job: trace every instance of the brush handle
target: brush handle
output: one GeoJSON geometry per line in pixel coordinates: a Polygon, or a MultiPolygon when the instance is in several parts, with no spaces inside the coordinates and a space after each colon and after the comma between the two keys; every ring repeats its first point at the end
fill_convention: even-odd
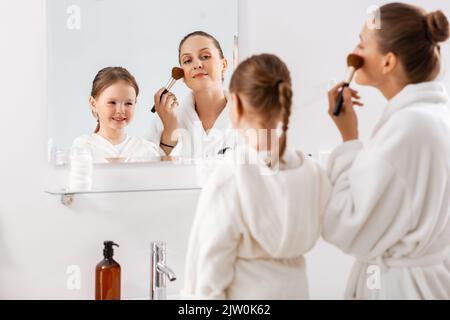
{"type": "Polygon", "coordinates": [[[333,114],[335,116],[339,116],[340,113],[343,105],[344,100],[343,93],[345,88],[348,87],[349,87],[349,83],[345,83],[342,88],[342,89],[339,94],[337,99],[333,114]]]}
{"type": "MultiPolygon", "coordinates": [[[[167,89],[167,87],[162,93],[160,97],[160,102],[161,100],[163,95],[169,92],[167,89]]],[[[155,105],[154,105],[151,111],[153,113],[157,112],[156,111],[156,109],[155,105]]]]}

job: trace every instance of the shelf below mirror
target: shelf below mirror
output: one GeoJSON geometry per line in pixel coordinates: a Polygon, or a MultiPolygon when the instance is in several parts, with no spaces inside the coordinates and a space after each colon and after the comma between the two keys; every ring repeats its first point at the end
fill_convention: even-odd
{"type": "Polygon", "coordinates": [[[188,187],[168,187],[166,188],[162,187],[158,188],[130,189],[117,189],[101,190],[79,191],[72,191],[67,189],[53,190],[44,190],[47,194],[55,196],[60,196],[61,202],[64,206],[69,206],[73,203],[75,195],[86,195],[105,194],[128,193],[158,192],[164,192],[187,191],[192,191],[201,190],[201,187],[197,186],[190,186],[188,187]]]}

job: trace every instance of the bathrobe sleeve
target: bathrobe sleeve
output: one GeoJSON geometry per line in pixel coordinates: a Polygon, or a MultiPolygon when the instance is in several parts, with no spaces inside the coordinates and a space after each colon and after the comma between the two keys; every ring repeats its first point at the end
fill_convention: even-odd
{"type": "Polygon", "coordinates": [[[324,239],[340,248],[345,252],[364,259],[372,259],[381,255],[400,240],[411,229],[412,213],[412,205],[407,185],[397,169],[388,161],[388,154],[392,157],[402,157],[402,138],[392,144],[392,139],[379,149],[366,150],[362,159],[358,159],[363,148],[362,143],[356,140],[345,143],[337,148],[331,155],[328,165],[328,172],[332,185],[332,194],[324,215],[322,232],[324,239]],[[356,158],[359,162],[355,166],[356,158]]]}
{"type": "MultiPolygon", "coordinates": [[[[164,127],[162,122],[158,115],[155,113],[148,129],[145,135],[146,140],[151,142],[158,146],[158,153],[162,155],[166,155],[164,151],[160,146],[161,138],[164,127]]],[[[174,157],[177,156],[189,156],[189,154],[183,153],[183,139],[180,138],[176,146],[172,150],[169,155],[174,157]]]]}
{"type": "Polygon", "coordinates": [[[238,198],[236,189],[232,187],[232,180],[218,187],[213,186],[215,179],[211,179],[204,188],[200,197],[189,241],[186,261],[185,284],[181,294],[184,298],[205,299],[226,299],[226,291],[234,277],[234,265],[236,258],[238,245],[240,238],[239,221],[237,221],[238,198]]]}
{"type": "Polygon", "coordinates": [[[146,140],[152,142],[158,146],[159,146],[161,140],[161,136],[164,128],[161,120],[157,114],[156,113],[152,115],[152,120],[145,135],[146,140]]]}

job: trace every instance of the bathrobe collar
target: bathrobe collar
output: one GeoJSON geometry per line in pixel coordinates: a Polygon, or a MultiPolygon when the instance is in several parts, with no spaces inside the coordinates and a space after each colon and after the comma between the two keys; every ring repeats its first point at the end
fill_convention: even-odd
{"type": "Polygon", "coordinates": [[[258,166],[262,173],[271,175],[275,173],[279,170],[286,170],[298,168],[298,167],[303,165],[305,157],[303,153],[297,150],[293,150],[287,149],[283,157],[283,161],[273,161],[277,157],[266,150],[261,150],[259,151],[252,147],[246,144],[238,146],[232,151],[225,154],[225,158],[229,161],[233,162],[235,166],[241,164],[243,160],[245,164],[253,164],[258,166]],[[272,160],[272,165],[270,168],[268,165],[272,160]]]}
{"type": "Polygon", "coordinates": [[[378,131],[389,119],[396,112],[409,107],[417,107],[417,104],[424,104],[431,108],[434,105],[443,105],[448,104],[449,98],[443,83],[435,81],[430,82],[426,82],[415,84],[410,84],[408,85],[394,97],[389,101],[387,106],[383,113],[372,134],[372,138],[378,131]]]}
{"type": "MultiPolygon", "coordinates": [[[[190,120],[190,124],[196,125],[200,128],[202,133],[206,136],[208,136],[208,133],[204,129],[201,123],[201,121],[195,108],[195,103],[194,94],[191,92],[183,101],[180,109],[185,113],[183,118],[185,117],[190,120]]],[[[231,106],[232,102],[231,97],[228,91],[224,90],[224,95],[227,101],[227,102],[224,108],[217,118],[211,129],[218,130],[225,130],[231,127],[231,123],[229,119],[229,110],[231,106]]]]}

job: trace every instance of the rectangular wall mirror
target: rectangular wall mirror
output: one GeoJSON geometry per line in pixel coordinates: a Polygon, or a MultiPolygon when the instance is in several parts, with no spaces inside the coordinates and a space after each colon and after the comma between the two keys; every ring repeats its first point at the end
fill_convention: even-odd
{"type": "MultiPolygon", "coordinates": [[[[140,89],[133,121],[126,129],[128,135],[144,137],[154,117],[151,111],[155,92],[167,83],[171,74],[172,67],[179,66],[178,49],[180,41],[186,34],[198,30],[202,30],[211,34],[219,41],[229,64],[224,85],[226,89],[236,60],[236,44],[238,24],[238,7],[237,0],[151,0],[47,0],[47,55],[48,151],[49,161],[55,164],[67,163],[72,143],[77,136],[94,133],[97,120],[92,116],[89,100],[93,80],[98,71],[105,67],[112,66],[125,67],[136,79],[140,89]]],[[[178,81],[172,89],[177,96],[182,97],[189,94],[189,90],[183,82],[178,81]]]]}

